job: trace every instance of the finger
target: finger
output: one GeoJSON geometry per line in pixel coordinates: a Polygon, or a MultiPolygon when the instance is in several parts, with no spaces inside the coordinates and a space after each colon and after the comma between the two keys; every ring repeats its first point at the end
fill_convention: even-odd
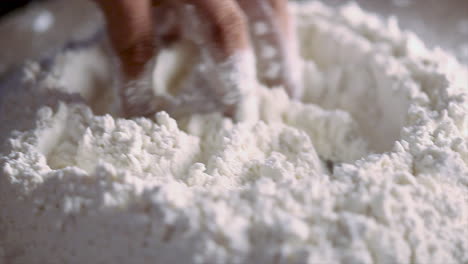
{"type": "Polygon", "coordinates": [[[116,68],[117,70],[116,84],[121,100],[120,109],[122,114],[127,117],[139,114],[131,110],[139,105],[143,105],[148,96],[146,95],[152,83],[151,70],[152,59],[155,53],[155,42],[153,26],[153,17],[150,0],[95,0],[103,12],[106,19],[109,38],[115,54],[120,62],[116,68]]]}
{"type": "Polygon", "coordinates": [[[298,98],[300,93],[297,82],[296,72],[294,68],[296,54],[294,44],[294,39],[292,35],[290,20],[288,13],[286,0],[238,0],[239,4],[247,15],[249,23],[250,32],[257,57],[257,66],[259,79],[268,86],[283,86],[292,98],[298,98]]]}
{"type": "MultiPolygon", "coordinates": [[[[241,107],[253,91],[256,84],[256,76],[255,63],[249,37],[247,22],[246,18],[242,10],[235,0],[186,0],[185,3],[188,3],[195,7],[195,17],[194,22],[185,27],[190,29],[195,42],[201,49],[201,53],[204,67],[201,73],[207,81],[206,87],[209,89],[211,95],[218,104],[220,109],[226,114],[238,120],[245,119],[244,112],[241,107]],[[202,28],[202,32],[198,32],[198,28],[202,28]],[[202,23],[197,25],[197,20],[202,23]]],[[[191,17],[189,13],[187,17],[191,17]]]]}
{"type": "Polygon", "coordinates": [[[126,78],[133,79],[137,78],[143,71],[146,64],[155,54],[155,42],[153,26],[153,16],[151,8],[152,4],[150,0],[95,0],[102,10],[105,16],[110,40],[116,53],[120,60],[122,68],[126,78]]]}
{"type": "Polygon", "coordinates": [[[208,39],[216,50],[217,59],[221,61],[231,56],[239,51],[250,49],[248,30],[246,18],[237,3],[233,0],[187,0],[184,2],[194,5],[199,12],[201,17],[206,24],[207,36],[208,39]]]}
{"type": "Polygon", "coordinates": [[[286,0],[268,0],[268,1],[274,12],[279,25],[282,32],[285,36],[289,36],[291,30],[290,26],[290,16],[288,10],[288,1],[286,0]]]}

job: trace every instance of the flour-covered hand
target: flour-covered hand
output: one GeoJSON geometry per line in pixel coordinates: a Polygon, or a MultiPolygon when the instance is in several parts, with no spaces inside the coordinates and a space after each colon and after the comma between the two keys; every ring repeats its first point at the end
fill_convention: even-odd
{"type": "MultiPolygon", "coordinates": [[[[152,85],[152,69],[154,65],[154,58],[162,44],[169,40],[186,39],[198,45],[205,69],[204,74],[210,75],[204,78],[209,80],[208,89],[225,113],[242,104],[255,87],[258,69],[258,76],[261,81],[270,86],[284,86],[291,96],[297,97],[297,86],[294,81],[291,64],[294,53],[289,51],[287,43],[291,38],[290,24],[286,7],[286,0],[237,0],[176,0],[172,1],[130,0],[95,0],[105,15],[110,40],[114,51],[119,61],[118,75],[120,75],[120,94],[123,116],[137,116],[149,111],[144,109],[144,105],[154,105],[151,95],[152,85]],[[266,57],[261,45],[276,50],[275,54],[266,57]],[[269,31],[258,34],[258,23],[266,25],[269,31]]],[[[167,109],[156,107],[158,111],[167,109]]],[[[247,112],[245,109],[234,112],[247,112]]]]}

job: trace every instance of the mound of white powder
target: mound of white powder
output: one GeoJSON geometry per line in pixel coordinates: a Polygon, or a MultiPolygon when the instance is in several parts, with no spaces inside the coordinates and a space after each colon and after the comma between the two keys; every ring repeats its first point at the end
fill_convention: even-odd
{"type": "Polygon", "coordinates": [[[42,73],[38,65],[33,63],[25,67],[27,77],[21,86],[11,89],[0,101],[0,263],[137,263],[468,263],[468,71],[451,56],[440,50],[428,50],[413,33],[401,31],[394,19],[384,22],[351,4],[334,10],[313,2],[293,7],[300,38],[305,94],[302,102],[291,102],[281,89],[258,88],[260,121],[235,124],[217,114],[194,116],[176,121],[164,113],[157,113],[154,119],[138,118],[130,120],[97,114],[109,111],[112,95],[102,92],[104,80],[109,80],[102,53],[97,48],[61,56],[65,65],[58,77],[42,73]]]}

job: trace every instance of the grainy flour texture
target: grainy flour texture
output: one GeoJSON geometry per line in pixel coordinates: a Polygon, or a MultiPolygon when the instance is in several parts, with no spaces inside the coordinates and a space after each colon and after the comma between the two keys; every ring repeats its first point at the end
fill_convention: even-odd
{"type": "MultiPolygon", "coordinates": [[[[290,101],[282,88],[272,89],[260,86],[255,92],[259,120],[236,123],[217,114],[193,115],[176,121],[163,111],[150,118],[123,119],[110,115],[114,94],[106,90],[110,78],[105,55],[99,47],[62,54],[56,60],[56,70],[46,74],[35,62],[25,65],[25,78],[20,87],[12,87],[0,100],[0,167],[0,263],[340,263],[468,263],[468,69],[442,50],[429,50],[413,33],[400,30],[396,19],[382,20],[352,4],[337,8],[330,8],[316,2],[292,5],[298,31],[304,92],[301,102],[290,101]]],[[[166,60],[167,68],[155,70],[156,85],[175,83],[167,76],[187,74],[180,70],[181,54],[193,51],[176,47],[161,54],[159,60],[166,60]]]]}

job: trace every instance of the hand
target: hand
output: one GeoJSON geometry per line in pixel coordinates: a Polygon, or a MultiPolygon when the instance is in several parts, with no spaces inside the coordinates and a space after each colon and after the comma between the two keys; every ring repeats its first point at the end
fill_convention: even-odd
{"type": "Polygon", "coordinates": [[[167,17],[163,12],[155,15],[154,5],[158,4],[157,9],[173,11],[178,15],[179,24],[168,28],[178,28],[180,32],[171,35],[184,38],[194,41],[208,55],[216,70],[212,79],[215,80],[213,94],[230,109],[243,98],[246,89],[251,89],[247,76],[255,76],[255,66],[249,65],[256,63],[247,57],[252,49],[249,36],[250,31],[255,48],[261,55],[261,46],[266,43],[276,48],[277,52],[271,56],[258,56],[259,76],[261,80],[270,85],[284,85],[290,94],[294,94],[294,88],[290,77],[288,61],[289,57],[287,41],[290,35],[290,29],[285,0],[173,0],[165,2],[146,0],[95,0],[103,11],[107,22],[109,36],[115,52],[120,61],[123,84],[121,91],[122,106],[125,116],[139,115],[142,107],[148,99],[147,92],[144,97],[140,91],[148,88],[151,84],[151,74],[152,60],[157,53],[159,46],[157,40],[162,38],[155,32],[163,32],[168,36],[171,30],[157,30],[167,27],[167,17]],[[195,27],[193,21],[187,21],[190,14],[185,13],[187,5],[194,6],[195,14],[201,23],[195,27]],[[261,21],[268,30],[260,35],[249,24],[253,25],[261,21]],[[269,64],[275,65],[277,73],[268,68],[269,64]]]}

